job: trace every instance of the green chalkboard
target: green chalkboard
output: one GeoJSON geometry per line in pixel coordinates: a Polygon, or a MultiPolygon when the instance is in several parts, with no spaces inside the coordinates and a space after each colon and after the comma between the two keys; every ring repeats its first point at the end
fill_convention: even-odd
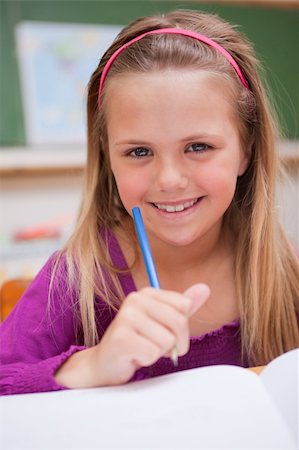
{"type": "Polygon", "coordinates": [[[15,47],[14,29],[16,24],[22,20],[104,24],[125,24],[138,16],[181,8],[200,9],[217,13],[224,18],[239,25],[242,31],[254,42],[257,53],[266,68],[266,77],[278,110],[284,136],[292,139],[299,138],[299,69],[298,54],[299,42],[299,11],[295,9],[289,9],[252,6],[234,6],[227,4],[214,3],[166,1],[149,1],[145,0],[131,1],[66,0],[62,1],[37,0],[33,1],[19,0],[0,0],[0,145],[21,145],[26,144],[18,68],[15,47]]]}

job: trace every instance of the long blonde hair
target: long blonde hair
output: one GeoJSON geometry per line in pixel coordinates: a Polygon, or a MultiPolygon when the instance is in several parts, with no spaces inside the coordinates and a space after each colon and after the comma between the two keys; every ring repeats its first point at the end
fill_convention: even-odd
{"type": "Polygon", "coordinates": [[[236,105],[237,122],[244,152],[251,143],[251,162],[245,174],[239,178],[234,198],[224,217],[224,224],[236,235],[235,258],[235,276],[241,323],[241,338],[243,354],[247,356],[251,364],[264,364],[278,355],[299,345],[298,323],[299,279],[298,263],[278,220],[275,209],[275,186],[278,168],[275,147],[277,128],[258,71],[260,64],[254,54],[251,44],[232,26],[215,15],[184,10],[137,19],[122,30],[101,60],[89,82],[87,105],[88,133],[88,154],[85,176],[84,195],[76,228],[65,249],[69,281],[78,291],[85,344],[91,346],[98,342],[94,303],[95,294],[117,310],[124,296],[119,283],[117,268],[113,267],[107,248],[105,230],[118,226],[124,227],[123,222],[132,223],[119,198],[116,186],[109,164],[105,118],[105,104],[110,100],[105,94],[110,80],[122,74],[186,67],[195,70],[206,70],[217,74],[230,83],[236,105]],[[168,27],[178,27],[199,32],[216,41],[228,51],[238,63],[250,86],[249,90],[243,87],[231,66],[218,51],[202,43],[183,36],[165,34],[145,37],[124,50],[113,63],[106,79],[102,94],[100,111],[98,107],[98,91],[101,74],[108,59],[122,44],[147,31],[168,27]],[[105,281],[109,273],[111,283],[105,281]]]}

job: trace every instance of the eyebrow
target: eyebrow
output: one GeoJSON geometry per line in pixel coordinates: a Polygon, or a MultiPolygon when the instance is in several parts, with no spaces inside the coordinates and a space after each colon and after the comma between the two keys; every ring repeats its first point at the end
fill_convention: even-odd
{"type": "MultiPolygon", "coordinates": [[[[223,139],[223,136],[222,136],[215,134],[201,133],[199,133],[195,135],[191,135],[184,138],[179,141],[181,143],[192,141],[199,141],[207,139],[223,139]]],[[[116,142],[115,141],[115,145],[148,145],[148,146],[152,145],[152,143],[141,140],[131,139],[129,138],[124,140],[116,142]]]]}

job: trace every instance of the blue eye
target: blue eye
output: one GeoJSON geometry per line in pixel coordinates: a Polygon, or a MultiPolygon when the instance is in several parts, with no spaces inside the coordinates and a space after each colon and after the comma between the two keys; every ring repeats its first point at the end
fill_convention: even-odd
{"type": "Polygon", "coordinates": [[[195,143],[188,146],[187,151],[192,153],[202,153],[210,149],[211,148],[208,144],[202,143],[195,143]]]}
{"type": "Polygon", "coordinates": [[[131,151],[130,150],[129,156],[130,156],[134,158],[141,158],[146,157],[151,155],[151,153],[149,149],[142,147],[138,147],[131,151]]]}

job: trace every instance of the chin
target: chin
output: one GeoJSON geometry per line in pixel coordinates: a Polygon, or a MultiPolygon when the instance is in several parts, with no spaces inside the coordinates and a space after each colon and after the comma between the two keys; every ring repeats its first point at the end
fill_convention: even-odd
{"type": "Polygon", "coordinates": [[[198,239],[198,236],[189,235],[191,234],[185,235],[181,234],[175,235],[172,236],[170,233],[166,236],[161,236],[160,239],[167,244],[176,247],[185,247],[190,245],[193,244],[196,239],[198,239]]]}

